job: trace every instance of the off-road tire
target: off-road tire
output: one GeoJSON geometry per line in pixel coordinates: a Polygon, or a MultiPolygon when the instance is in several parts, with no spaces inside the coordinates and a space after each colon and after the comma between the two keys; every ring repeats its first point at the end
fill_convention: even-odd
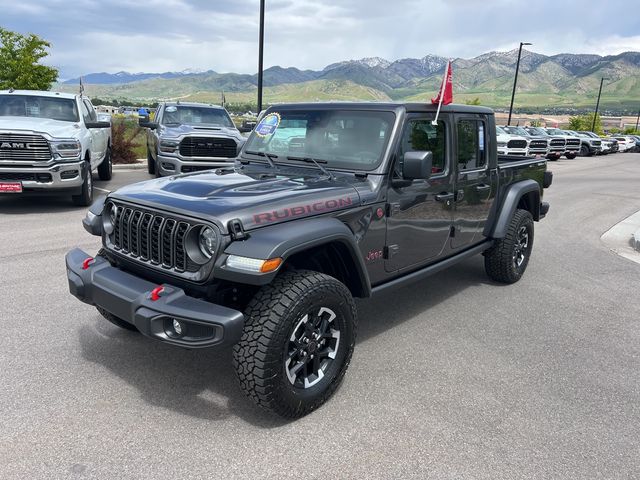
{"type": "Polygon", "coordinates": [[[156,163],[151,154],[150,150],[147,147],[147,159],[148,173],[152,175],[156,175],[156,163]]]}
{"type": "Polygon", "coordinates": [[[86,168],[85,177],[82,185],[80,194],[76,195],[72,195],[72,199],[73,203],[77,206],[90,206],[93,200],[93,183],[91,167],[89,160],[87,160],[86,164],[86,168]]]}
{"type": "Polygon", "coordinates": [[[105,155],[105,157],[101,163],[98,168],[98,176],[101,181],[108,181],[112,179],[112,165],[111,148],[112,147],[108,146],[105,155]]]}
{"type": "Polygon", "coordinates": [[[493,246],[484,253],[485,269],[490,278],[496,281],[509,284],[517,282],[522,276],[528,264],[533,245],[534,234],[533,219],[531,213],[525,210],[518,209],[513,216],[507,230],[505,237],[501,239],[496,240],[493,246]],[[522,249],[520,235],[523,228],[527,231],[527,244],[526,248],[522,249]],[[523,255],[522,263],[518,264],[515,256],[521,251],[523,255]]]}
{"type": "Polygon", "coordinates": [[[567,154],[566,157],[568,159],[575,159],[577,155],[578,154],[567,154]]]}
{"type": "Polygon", "coordinates": [[[580,148],[580,152],[579,155],[582,156],[591,156],[592,154],[588,146],[583,144],[580,148]]]}
{"type": "Polygon", "coordinates": [[[341,383],[350,361],[354,347],[357,327],[355,304],[350,292],[345,285],[332,277],[318,272],[301,270],[284,271],[270,284],[261,288],[249,303],[245,311],[245,325],[241,340],[233,348],[233,361],[242,390],[260,407],[286,418],[296,418],[306,415],[321,406],[335,391],[341,383]],[[296,387],[289,378],[286,367],[286,360],[291,338],[309,312],[329,307],[336,314],[334,321],[341,334],[335,357],[327,367],[323,377],[314,385],[306,387],[296,387]]]}
{"type": "Polygon", "coordinates": [[[96,306],[96,308],[103,317],[114,325],[123,329],[131,331],[138,331],[135,326],[123,320],[107,311],[100,306],[96,306]]]}

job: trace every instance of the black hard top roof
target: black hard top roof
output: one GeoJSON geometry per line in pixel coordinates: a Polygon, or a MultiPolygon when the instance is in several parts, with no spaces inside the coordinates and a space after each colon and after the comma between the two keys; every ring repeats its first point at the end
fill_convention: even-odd
{"type": "MultiPolygon", "coordinates": [[[[395,111],[399,109],[405,109],[409,112],[436,112],[437,106],[430,103],[378,102],[306,102],[302,103],[286,103],[273,105],[269,107],[269,111],[276,111],[279,109],[296,110],[319,109],[343,109],[366,110],[384,110],[395,111]]],[[[482,114],[494,114],[493,110],[487,107],[457,104],[450,104],[441,106],[441,112],[469,113],[482,114]]]]}

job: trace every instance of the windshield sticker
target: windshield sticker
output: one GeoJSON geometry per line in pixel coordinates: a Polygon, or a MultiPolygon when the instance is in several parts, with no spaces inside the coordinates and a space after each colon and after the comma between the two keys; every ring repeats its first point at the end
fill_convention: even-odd
{"type": "Polygon", "coordinates": [[[172,113],[177,111],[177,107],[173,106],[169,106],[164,110],[167,112],[172,113]]]}
{"type": "Polygon", "coordinates": [[[279,126],[281,118],[278,113],[270,113],[263,118],[255,129],[256,134],[260,137],[266,137],[273,134],[279,126]]]}

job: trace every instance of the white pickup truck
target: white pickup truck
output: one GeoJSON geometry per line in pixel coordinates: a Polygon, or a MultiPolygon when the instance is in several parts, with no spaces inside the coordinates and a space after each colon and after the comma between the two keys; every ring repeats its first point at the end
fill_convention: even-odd
{"type": "Polygon", "coordinates": [[[109,180],[112,175],[111,148],[111,122],[100,122],[93,106],[88,98],[78,95],[43,91],[1,90],[0,95],[0,194],[47,193],[70,193],[75,204],[81,206],[91,205],[93,198],[92,172],[97,169],[100,180],[109,180]]]}

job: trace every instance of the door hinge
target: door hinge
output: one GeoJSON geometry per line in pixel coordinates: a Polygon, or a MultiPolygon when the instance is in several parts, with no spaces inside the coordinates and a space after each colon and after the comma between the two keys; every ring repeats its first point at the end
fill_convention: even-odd
{"type": "Polygon", "coordinates": [[[393,215],[398,213],[400,210],[400,204],[398,203],[388,203],[386,207],[386,216],[389,217],[393,216],[393,215]]]}
{"type": "Polygon", "coordinates": [[[232,239],[235,240],[244,240],[248,238],[248,234],[244,230],[243,225],[240,219],[236,218],[229,221],[228,224],[228,229],[232,239]]]}
{"type": "Polygon", "coordinates": [[[390,259],[394,256],[399,252],[399,246],[397,245],[390,245],[384,247],[383,254],[385,259],[390,259]]]}

